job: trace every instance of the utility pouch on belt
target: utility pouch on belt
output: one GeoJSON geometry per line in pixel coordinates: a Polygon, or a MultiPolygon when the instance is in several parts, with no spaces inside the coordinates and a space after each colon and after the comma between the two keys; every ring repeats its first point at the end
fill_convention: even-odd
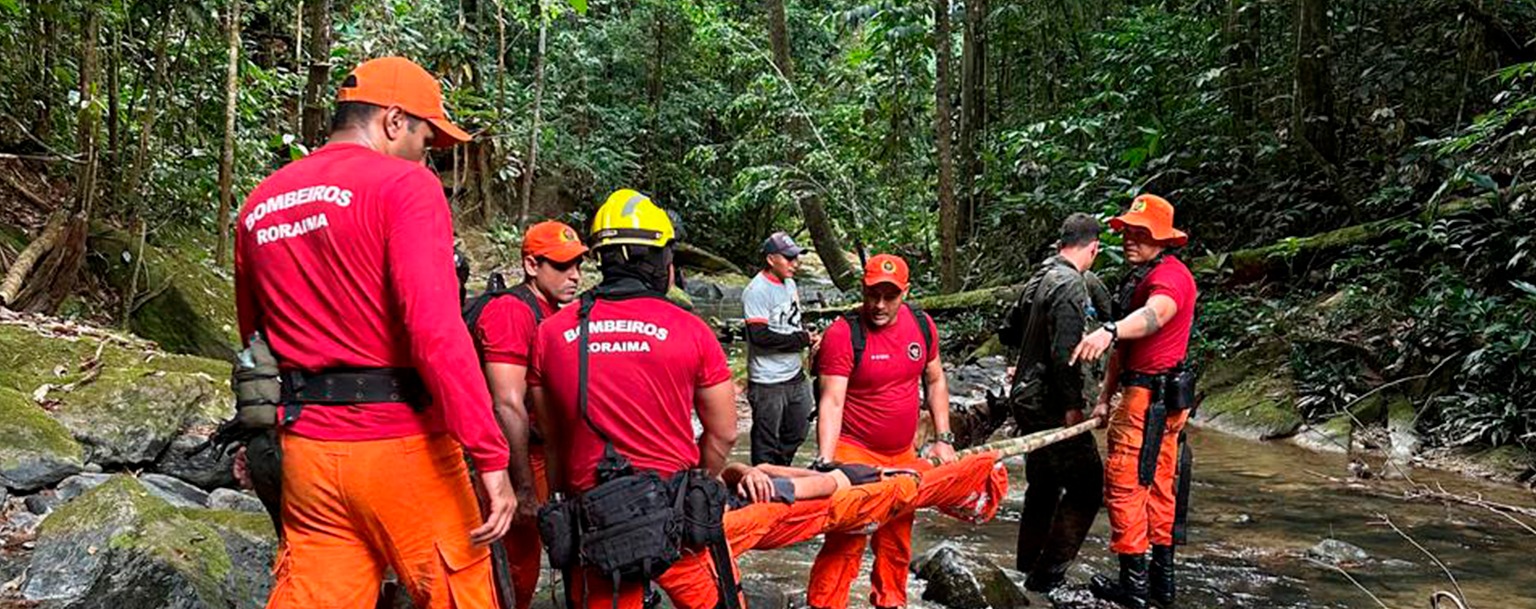
{"type": "Polygon", "coordinates": [[[1196,378],[1195,372],[1181,366],[1163,375],[1162,400],[1168,411],[1173,412],[1186,410],[1194,407],[1196,378]]]}
{"type": "Polygon", "coordinates": [[[681,540],[685,547],[705,547],[711,544],[724,542],[723,515],[729,501],[729,494],[724,484],[701,470],[692,470],[678,475],[675,479],[677,491],[681,496],[682,514],[681,540]]]}
{"type": "Polygon", "coordinates": [[[259,331],[250,337],[247,348],[238,353],[231,377],[231,386],[236,399],[236,411],[235,422],[242,428],[253,431],[273,428],[277,425],[282,399],[282,391],[277,359],[259,331]]]}
{"type": "Polygon", "coordinates": [[[539,509],[538,524],[539,532],[552,568],[562,570],[576,566],[578,556],[577,523],[577,503],[557,497],[539,509]]]}

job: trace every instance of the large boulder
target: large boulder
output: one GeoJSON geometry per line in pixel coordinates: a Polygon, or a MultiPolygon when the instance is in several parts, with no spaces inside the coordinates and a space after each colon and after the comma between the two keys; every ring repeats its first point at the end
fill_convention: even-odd
{"type": "Polygon", "coordinates": [[[149,492],[137,479],[121,474],[56,510],[40,527],[27,578],[21,589],[24,599],[59,609],[258,609],[264,606],[270,587],[269,567],[276,547],[270,521],[262,515],[174,507],[149,492]]]}
{"type": "Polygon", "coordinates": [[[232,282],[218,274],[207,261],[208,248],[196,243],[148,245],[141,248],[136,236],[98,225],[93,228],[88,247],[96,254],[87,258],[94,270],[118,291],[127,291],[138,267],[137,290],[151,294],[131,314],[130,327],[135,334],[157,342],[160,346],[169,351],[223,360],[232,360],[238,344],[232,282]]]}
{"type": "Polygon", "coordinates": [[[1028,600],[1023,591],[1003,569],[990,561],[947,542],[936,546],[914,561],[913,566],[919,578],[927,582],[921,599],[941,604],[951,609],[1005,609],[1028,606],[1028,600]]]}
{"type": "MultiPolygon", "coordinates": [[[[228,364],[203,358],[165,354],[147,342],[93,328],[41,319],[24,319],[19,323],[0,324],[0,475],[36,478],[33,488],[52,483],[93,465],[144,467],[168,456],[179,456],[166,473],[191,472],[201,458],[224,464],[218,455],[189,456],[191,449],[233,411],[227,387],[228,364]],[[166,450],[179,438],[178,450],[166,450]]],[[[210,472],[193,483],[225,482],[221,472],[210,472]]]]}
{"type": "Polygon", "coordinates": [[[85,446],[88,461],[105,465],[140,465],[155,462],[188,426],[209,425],[228,407],[224,390],[207,371],[171,370],[130,366],[104,370],[96,381],[60,396],[60,404],[53,415],[85,446]]]}
{"type": "Polygon", "coordinates": [[[1251,348],[1239,353],[1209,360],[1202,383],[1205,395],[1194,423],[1247,439],[1266,440],[1285,438],[1295,435],[1304,422],[1296,408],[1297,394],[1282,348],[1279,344],[1251,348]]]}
{"type": "Polygon", "coordinates": [[[51,485],[82,470],[82,447],[72,438],[69,430],[54,420],[28,396],[10,387],[0,386],[0,486],[21,491],[33,490],[51,485]]]}

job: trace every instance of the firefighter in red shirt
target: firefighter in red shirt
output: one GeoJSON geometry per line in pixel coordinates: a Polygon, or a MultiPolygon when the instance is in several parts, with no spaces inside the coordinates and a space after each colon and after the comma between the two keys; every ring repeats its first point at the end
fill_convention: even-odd
{"type": "Polygon", "coordinates": [[[1106,502],[1112,530],[1111,550],[1119,556],[1120,568],[1118,582],[1095,576],[1091,586],[1095,595],[1135,609],[1146,607],[1149,601],[1165,608],[1174,603],[1174,550],[1180,495],[1187,495],[1189,452],[1180,440],[1193,403],[1194,376],[1184,367],[1198,293],[1191,271],[1168,250],[1185,245],[1188,236],[1173,227],[1174,207],[1155,194],[1135,197],[1128,212],[1110,220],[1110,227],[1123,235],[1126,259],[1134,265],[1115,304],[1117,320],[1087,335],[1073,352],[1073,362],[1094,360],[1119,341],[1109,361],[1102,392],[1092,416],[1106,417],[1108,453],[1105,469],[1106,502]],[[1119,393],[1120,403],[1110,412],[1111,397],[1119,393]],[[1152,550],[1149,586],[1148,547],[1152,550]]]}
{"type": "MultiPolygon", "coordinates": [[[[528,380],[536,417],[545,430],[551,487],[559,494],[573,494],[580,502],[582,524],[608,523],[635,542],[616,548],[617,555],[602,555],[599,543],[615,530],[583,531],[579,537],[581,564],[568,565],[567,594],[583,607],[639,609],[653,581],[680,606],[714,606],[719,590],[695,587],[697,569],[710,567],[714,553],[675,545],[668,539],[681,520],[657,521],[655,531],[646,527],[674,505],[669,487],[700,468],[704,479],[715,483],[737,434],[734,388],[724,352],[711,329],[699,318],[665,299],[673,280],[674,225],[667,214],[644,195],[629,189],[614,192],[594,216],[590,243],[598,258],[603,276],[599,286],[539,325],[528,380]],[[631,522],[602,516],[628,509],[622,492],[606,492],[633,483],[645,489],[636,502],[664,496],[655,509],[636,509],[631,522]],[[645,559],[646,573],[621,575],[599,569],[602,565],[633,564],[637,555],[645,559]],[[670,568],[656,575],[648,566],[670,562],[670,568]],[[692,423],[695,413],[703,432],[696,436],[692,423]]],[[[567,544],[549,538],[551,563],[560,566],[555,551],[567,544]]],[[[545,512],[576,502],[560,497],[545,512]]],[[[548,521],[541,511],[541,531],[548,521]]]]}
{"type": "Polygon", "coordinates": [[[509,449],[493,418],[489,394],[476,373],[476,354],[459,314],[450,211],[438,178],[422,164],[429,146],[447,147],[470,138],[447,119],[436,79],[411,61],[395,57],[367,61],[346,77],[341,87],[328,145],[268,176],[250,195],[239,214],[236,235],[236,299],[242,337],[260,332],[279,362],[282,393],[279,411],[283,540],[268,608],[373,607],[385,570],[393,568],[418,608],[490,608],[493,604],[489,544],[504,535],[517,506],[507,472],[509,449]],[[473,460],[488,497],[488,515],[482,519],[460,446],[473,460]]]}
{"type": "Polygon", "coordinates": [[[549,500],[543,435],[531,421],[525,399],[530,352],[538,324],[575,299],[581,278],[580,261],[588,250],[571,227],[556,221],[545,221],[527,228],[521,250],[525,281],[510,289],[488,291],[469,304],[466,314],[482,358],[496,413],[511,448],[511,477],[518,496],[518,514],[508,535],[503,540],[510,562],[516,609],[528,609],[539,580],[541,547],[535,520],[538,506],[549,500]]]}
{"type": "MultiPolygon", "coordinates": [[[[833,461],[923,470],[930,467],[914,450],[920,411],[920,389],[926,387],[926,401],[937,433],[932,455],[945,463],[956,460],[949,423],[949,398],[935,327],[930,317],[905,304],[909,272],[906,262],[897,256],[881,254],[868,259],[863,280],[863,305],[857,314],[838,319],[829,327],[819,345],[818,365],[821,387],[818,430],[819,456],[812,468],[824,468],[833,461]]],[[[808,604],[823,609],[848,607],[850,587],[859,570],[868,537],[858,534],[828,534],[814,564],[808,591],[808,604]]],[[[885,523],[873,535],[875,561],[872,573],[872,604],[878,608],[907,606],[906,586],[911,555],[912,513],[885,523]]]]}

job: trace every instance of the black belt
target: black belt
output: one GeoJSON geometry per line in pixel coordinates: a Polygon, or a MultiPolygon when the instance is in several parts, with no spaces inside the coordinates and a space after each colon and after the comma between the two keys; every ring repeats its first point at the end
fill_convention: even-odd
{"type": "Polygon", "coordinates": [[[1153,389],[1160,389],[1162,381],[1167,375],[1175,371],[1174,369],[1166,372],[1154,374],[1132,371],[1121,372],[1120,383],[1123,386],[1132,386],[1153,389]]]}
{"type": "Polygon", "coordinates": [[[285,404],[344,405],[368,403],[401,402],[410,404],[417,411],[424,410],[431,402],[431,397],[417,371],[412,368],[334,368],[317,371],[289,370],[280,371],[282,399],[285,404]]]}

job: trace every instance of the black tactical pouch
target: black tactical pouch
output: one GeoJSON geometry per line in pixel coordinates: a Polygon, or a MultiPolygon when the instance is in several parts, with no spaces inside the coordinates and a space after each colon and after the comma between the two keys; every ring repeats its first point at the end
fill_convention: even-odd
{"type": "Polygon", "coordinates": [[[1163,402],[1168,411],[1173,412],[1194,408],[1196,400],[1195,392],[1196,376],[1193,371],[1183,367],[1179,367],[1163,375],[1164,384],[1162,392],[1163,402]]]}
{"type": "Polygon", "coordinates": [[[552,568],[560,570],[576,567],[578,555],[576,501],[556,499],[541,507],[538,516],[538,524],[539,532],[552,568]]]}
{"type": "Polygon", "coordinates": [[[642,471],[605,482],[579,497],[580,528],[579,533],[581,557],[584,563],[624,581],[651,581],[658,577],[681,557],[678,541],[679,507],[669,485],[653,471],[642,471]]]}
{"type": "Polygon", "coordinates": [[[684,546],[697,548],[724,541],[723,515],[729,500],[729,493],[723,483],[701,471],[694,470],[679,474],[676,479],[682,507],[681,530],[681,541],[684,546]]]}

